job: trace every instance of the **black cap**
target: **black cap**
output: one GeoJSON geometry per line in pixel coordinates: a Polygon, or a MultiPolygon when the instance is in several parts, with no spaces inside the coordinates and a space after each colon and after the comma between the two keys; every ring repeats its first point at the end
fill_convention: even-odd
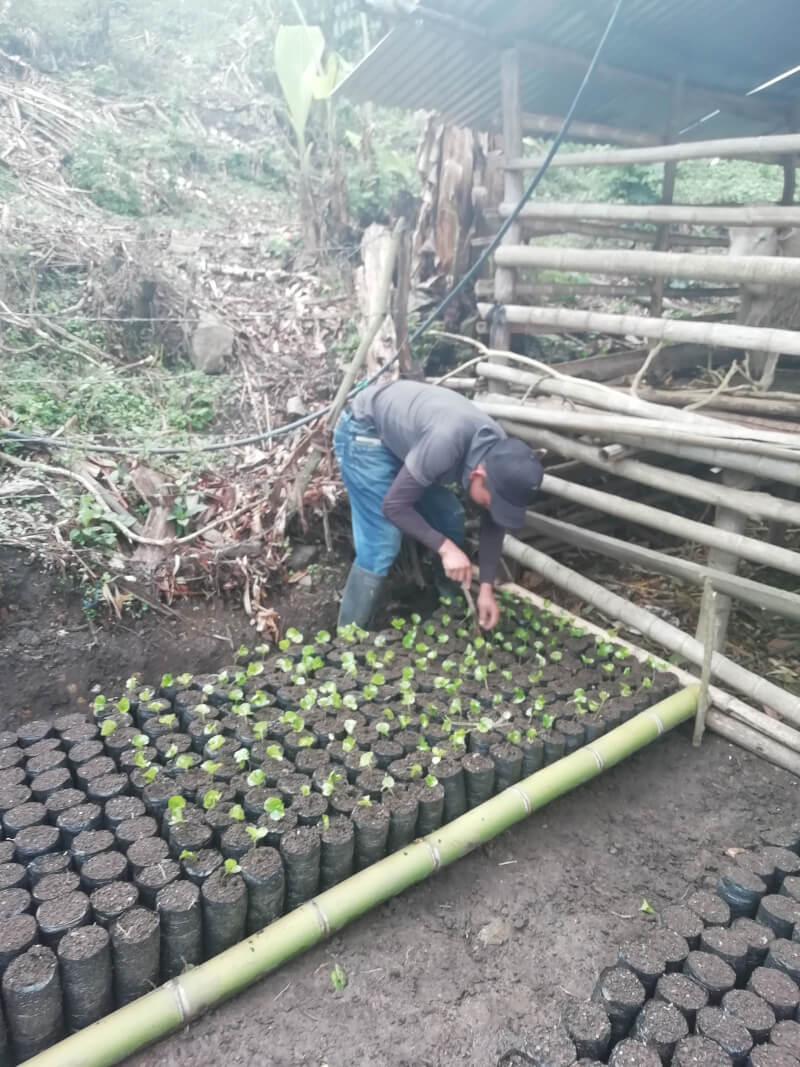
{"type": "Polygon", "coordinates": [[[525,525],[525,510],[533,501],[543,478],[543,469],[532,449],[518,439],[507,438],[498,442],[486,454],[483,461],[487,476],[487,486],[491,494],[490,513],[496,523],[506,529],[519,529],[525,525]]]}

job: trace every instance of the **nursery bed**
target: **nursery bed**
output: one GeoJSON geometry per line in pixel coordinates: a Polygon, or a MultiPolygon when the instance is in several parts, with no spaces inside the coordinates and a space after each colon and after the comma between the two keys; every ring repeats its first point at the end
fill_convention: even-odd
{"type": "Polygon", "coordinates": [[[675,690],[674,678],[654,665],[644,669],[627,653],[555,618],[506,599],[502,627],[488,640],[475,635],[461,605],[444,605],[430,621],[395,619],[389,631],[370,636],[351,628],[335,637],[320,631],[311,642],[290,629],[277,652],[239,650],[236,663],[213,675],[166,674],[156,687],[131,678],[124,695],[96,698],[91,721],[76,714],[29,722],[0,738],[0,813],[9,862],[0,865],[0,912],[5,920],[34,915],[36,945],[11,943],[3,957],[3,995],[11,1056],[20,1061],[192,965],[218,953],[306,900],[608,731],[675,690]],[[48,1025],[31,1027],[31,1018],[42,1016],[48,1025]]]}

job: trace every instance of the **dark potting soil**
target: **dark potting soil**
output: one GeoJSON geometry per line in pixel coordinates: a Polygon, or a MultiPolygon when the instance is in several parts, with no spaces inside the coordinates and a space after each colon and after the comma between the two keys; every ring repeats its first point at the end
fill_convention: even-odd
{"type": "Polygon", "coordinates": [[[46,818],[46,810],[43,804],[35,801],[29,802],[19,805],[5,812],[2,818],[2,824],[5,835],[9,838],[13,838],[22,830],[28,827],[44,823],[46,818]]]}
{"type": "Polygon", "coordinates": [[[107,827],[111,830],[115,830],[118,826],[132,818],[138,818],[145,813],[144,802],[138,797],[114,797],[106,801],[106,805],[103,810],[107,827]]]}
{"type": "Polygon", "coordinates": [[[242,877],[247,887],[248,897],[246,928],[249,935],[255,933],[283,914],[285,893],[285,879],[284,868],[279,852],[268,847],[260,847],[252,850],[243,857],[240,864],[242,877]]]}
{"type": "Polygon", "coordinates": [[[747,969],[748,949],[748,942],[744,936],[724,927],[709,927],[704,930],[700,940],[700,950],[717,956],[731,966],[739,980],[744,977],[747,969]]]}
{"type": "Polygon", "coordinates": [[[724,1012],[720,1007],[706,1007],[698,1013],[696,1024],[696,1034],[717,1042],[728,1053],[735,1067],[743,1067],[753,1046],[753,1040],[748,1030],[740,1021],[724,1012]]]}
{"type": "Polygon", "coordinates": [[[400,786],[385,793],[383,800],[383,806],[388,811],[390,819],[389,835],[387,843],[387,851],[391,853],[411,843],[415,839],[419,804],[416,792],[412,790],[404,790],[400,786]]]}
{"type": "Polygon", "coordinates": [[[160,965],[160,927],[158,914],[141,907],[134,907],[116,920],[111,927],[111,937],[113,953],[114,985],[117,1005],[121,1006],[131,1002],[152,989],[158,984],[160,965]]]}
{"type": "Polygon", "coordinates": [[[576,1002],[567,1006],[562,1013],[562,1026],[575,1046],[576,1056],[580,1059],[584,1058],[605,1061],[609,1049],[611,1037],[611,1025],[607,1014],[600,1004],[593,1002],[584,1003],[576,1002]]]}
{"type": "Polygon", "coordinates": [[[776,1022],[775,1014],[771,1007],[762,998],[747,990],[736,989],[727,993],[723,999],[722,1006],[723,1010],[744,1025],[750,1034],[754,1043],[760,1043],[768,1040],[770,1033],[776,1022]]]}
{"type": "Polygon", "coordinates": [[[30,758],[26,760],[25,768],[28,779],[32,779],[43,773],[66,765],[67,761],[66,753],[57,749],[48,752],[44,752],[34,758],[30,758]]]}
{"type": "Polygon", "coordinates": [[[34,800],[44,803],[48,797],[59,790],[71,787],[73,783],[71,772],[64,767],[43,772],[31,780],[30,787],[34,800]]]}
{"type": "Polygon", "coordinates": [[[248,851],[255,846],[247,830],[247,826],[242,823],[236,823],[227,828],[222,835],[220,841],[220,851],[225,859],[233,859],[237,861],[248,851]]]}
{"type": "Polygon", "coordinates": [[[797,930],[795,930],[795,940],[777,939],[770,944],[765,963],[766,968],[772,967],[788,975],[795,983],[800,984],[800,943],[797,939],[797,930]]]}
{"type": "Polygon", "coordinates": [[[50,795],[44,802],[47,813],[48,823],[57,824],[58,815],[85,802],[85,795],[78,789],[71,788],[58,791],[50,795]]]}
{"type": "Polygon", "coordinates": [[[102,741],[98,739],[93,739],[80,742],[76,744],[68,750],[68,762],[74,768],[80,768],[94,759],[102,757],[104,753],[104,746],[102,741]]]}
{"type": "Polygon", "coordinates": [[[25,888],[15,888],[0,891],[0,921],[5,920],[32,910],[33,904],[30,893],[25,888]]]}
{"type": "Polygon", "coordinates": [[[785,877],[780,889],[780,894],[787,896],[800,903],[800,877],[794,876],[785,877]]]}
{"type": "Polygon", "coordinates": [[[7,889],[18,888],[22,888],[26,886],[28,881],[28,876],[26,867],[20,864],[14,863],[5,863],[0,865],[0,891],[7,889]]]}
{"type": "Polygon", "coordinates": [[[40,879],[49,875],[61,873],[72,868],[72,858],[68,852],[52,852],[37,857],[28,864],[26,868],[31,886],[35,885],[40,879]]]}
{"type": "Polygon", "coordinates": [[[639,978],[625,966],[609,967],[601,972],[592,994],[592,1000],[600,1004],[608,1015],[611,1025],[611,1043],[615,1044],[627,1035],[646,998],[646,992],[639,978]]]}
{"type": "Polygon", "coordinates": [[[186,879],[174,881],[160,890],[155,900],[161,923],[161,977],[163,981],[176,977],[187,968],[202,963],[203,957],[202,916],[199,887],[186,879]]]}
{"type": "Polygon", "coordinates": [[[761,857],[768,863],[772,865],[774,873],[773,877],[776,890],[777,892],[786,876],[797,876],[800,872],[800,856],[793,851],[785,848],[773,846],[765,846],[758,850],[761,857]]]}
{"type": "Polygon", "coordinates": [[[752,873],[761,878],[767,885],[770,892],[775,891],[775,865],[759,850],[746,850],[737,854],[734,859],[734,865],[752,873]]]}
{"type": "Polygon", "coordinates": [[[785,974],[773,968],[759,967],[752,973],[747,984],[747,989],[763,998],[772,1008],[778,1021],[795,1018],[800,1004],[800,991],[795,983],[785,974]]]}
{"type": "Polygon", "coordinates": [[[761,876],[736,864],[730,864],[721,871],[716,893],[729,905],[732,917],[754,917],[761,899],[767,892],[767,885],[761,876]]]}
{"type": "Polygon", "coordinates": [[[181,873],[180,865],[175,861],[167,858],[153,865],[141,869],[134,875],[134,882],[139,890],[141,902],[150,909],[155,909],[156,897],[158,891],[179,878],[181,873]]]}
{"type": "Polygon", "coordinates": [[[647,943],[659,957],[664,959],[667,972],[679,972],[682,968],[690,950],[686,940],[674,931],[662,926],[652,931],[647,939],[647,943]]]}
{"type": "Polygon", "coordinates": [[[145,815],[124,821],[117,826],[116,836],[119,847],[125,850],[134,842],[144,838],[155,836],[158,831],[157,823],[153,817],[145,815]]]}
{"type": "Polygon", "coordinates": [[[15,847],[13,841],[0,840],[0,863],[4,863],[13,862],[15,855],[15,847]]]}
{"type": "Polygon", "coordinates": [[[90,894],[104,885],[126,878],[128,873],[128,861],[121,853],[114,851],[109,851],[92,856],[82,865],[80,873],[80,880],[83,890],[90,894]]]}
{"type": "Polygon", "coordinates": [[[86,830],[99,829],[102,821],[102,809],[97,803],[82,803],[70,807],[59,814],[56,821],[56,825],[61,831],[64,842],[68,847],[77,835],[86,830]]]}
{"type": "Polygon", "coordinates": [[[126,853],[126,857],[131,869],[134,874],[144,868],[158,863],[167,858],[169,854],[169,846],[163,838],[158,837],[140,838],[129,846],[126,853]]]}
{"type": "Polygon", "coordinates": [[[659,952],[656,945],[646,940],[627,941],[619,948],[619,961],[626,966],[637,976],[647,992],[648,996],[652,996],[658,979],[666,969],[666,960],[659,952]]]}
{"type": "Polygon", "coordinates": [[[764,845],[787,849],[800,855],[800,823],[790,824],[762,832],[760,838],[764,845]]]}
{"type": "Polygon", "coordinates": [[[753,969],[761,965],[765,960],[769,945],[775,938],[774,932],[768,927],[752,919],[746,918],[737,918],[732,924],[731,929],[746,940],[748,944],[748,968],[753,969]]]}
{"type": "Polygon", "coordinates": [[[673,1067],[731,1067],[732,1063],[730,1056],[715,1042],[703,1037],[693,1036],[684,1039],[679,1043],[674,1054],[672,1063],[673,1067]]]}
{"type": "Polygon", "coordinates": [[[347,878],[353,871],[355,851],[355,833],[352,821],[344,816],[335,816],[329,819],[328,826],[321,829],[320,890],[328,889],[347,878]]]}
{"type": "Polygon", "coordinates": [[[19,832],[14,840],[17,861],[27,864],[37,857],[50,852],[58,848],[61,840],[61,836],[57,828],[49,825],[34,825],[19,832]]]}
{"type": "Polygon", "coordinates": [[[676,1007],[663,1001],[651,1000],[645,1004],[636,1019],[632,1033],[633,1037],[654,1048],[658,1053],[662,1063],[668,1067],[678,1042],[689,1034],[689,1028],[685,1018],[676,1007]]]}
{"type": "Polygon", "coordinates": [[[216,955],[242,940],[245,935],[247,911],[247,889],[244,881],[239,874],[228,874],[221,868],[205,880],[202,885],[201,892],[205,949],[207,957],[216,955]]]}
{"type": "Polygon", "coordinates": [[[800,1055],[800,1022],[792,1020],[788,1020],[777,1023],[773,1028],[770,1037],[770,1042],[777,1047],[784,1049],[796,1056],[800,1055]]]}
{"type": "Polygon", "coordinates": [[[139,892],[136,886],[129,882],[113,882],[94,891],[90,897],[90,902],[96,922],[108,929],[115,920],[135,906],[139,899],[139,892]]]}
{"type": "Polygon", "coordinates": [[[37,929],[35,917],[30,914],[21,914],[0,922],[0,978],[14,958],[20,955],[33,945],[37,938],[37,929]]]}
{"type": "Polygon", "coordinates": [[[701,890],[692,894],[686,902],[686,907],[701,919],[706,926],[716,925],[723,926],[729,924],[731,917],[730,910],[725,901],[715,894],[705,890],[701,890]]]}
{"type": "Polygon", "coordinates": [[[798,1067],[800,1060],[796,1056],[784,1049],[771,1045],[762,1045],[754,1048],[747,1061],[747,1067],[798,1067]]]}
{"type": "Polygon", "coordinates": [[[17,1062],[25,1060],[44,1050],[63,1036],[62,992],[57,960],[53,951],[45,946],[34,945],[10,964],[3,975],[2,984],[3,1000],[17,1062]]]}
{"type": "Polygon", "coordinates": [[[719,957],[706,952],[694,951],[687,958],[683,969],[685,974],[692,978],[707,990],[710,1004],[715,1005],[719,1003],[726,992],[734,987],[736,980],[736,975],[732,968],[719,957]]]}
{"type": "Polygon", "coordinates": [[[95,1022],[112,1011],[114,1007],[112,975],[112,958],[109,933],[103,927],[94,924],[69,931],[60,941],[58,951],[64,996],[65,1021],[69,1032],[76,1032],[95,1022]]]}
{"type": "Polygon", "coordinates": [[[186,877],[199,886],[212,874],[221,867],[224,861],[221,854],[217,849],[205,848],[194,852],[190,852],[179,860],[181,864],[186,877]]]}
{"type": "Polygon", "coordinates": [[[80,886],[80,879],[77,873],[70,871],[45,876],[32,887],[31,894],[36,905],[79,890],[80,886]]]}
{"type": "Polygon", "coordinates": [[[534,1031],[526,1042],[526,1052],[531,1063],[548,1067],[569,1067],[576,1062],[576,1048],[566,1031],[560,1027],[539,1028],[534,1031]]]}
{"type": "Polygon", "coordinates": [[[92,857],[108,851],[114,847],[115,841],[114,834],[108,830],[92,830],[80,832],[73,840],[69,851],[77,868],[80,869],[86,861],[92,857]]]}
{"type": "Polygon", "coordinates": [[[674,1005],[687,1021],[689,1028],[693,1029],[698,1011],[708,1005],[708,992],[694,980],[683,974],[671,973],[663,976],[657,982],[655,994],[656,999],[674,1005]]]}
{"type": "Polygon", "coordinates": [[[21,725],[17,728],[17,738],[20,744],[25,748],[29,747],[53,734],[54,730],[52,722],[42,719],[30,721],[21,725]]]}
{"type": "Polygon", "coordinates": [[[68,930],[88,924],[91,917],[91,905],[85,893],[77,891],[42,903],[35,912],[41,938],[46,945],[55,946],[68,930]]]}
{"type": "Polygon", "coordinates": [[[637,1040],[627,1039],[617,1044],[610,1056],[609,1063],[610,1067],[661,1067],[662,1062],[656,1049],[637,1040]]]}
{"type": "Polygon", "coordinates": [[[328,799],[321,794],[316,792],[305,796],[301,796],[293,802],[293,809],[297,817],[299,826],[313,826],[318,824],[321,818],[328,810],[328,799]]]}
{"type": "Polygon", "coordinates": [[[762,897],[755,918],[771,928],[776,937],[791,939],[795,926],[800,924],[800,905],[790,897],[776,894],[762,897]]]}

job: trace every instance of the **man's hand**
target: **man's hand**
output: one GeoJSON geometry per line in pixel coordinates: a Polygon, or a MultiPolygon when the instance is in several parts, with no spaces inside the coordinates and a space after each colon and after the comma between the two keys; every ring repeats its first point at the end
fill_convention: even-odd
{"type": "Polygon", "coordinates": [[[488,630],[494,628],[500,620],[500,610],[495,598],[494,591],[492,585],[485,583],[481,584],[477,604],[479,623],[482,629],[488,630]]]}
{"type": "Polygon", "coordinates": [[[472,566],[468,557],[456,544],[447,538],[439,549],[439,553],[445,573],[448,578],[463,585],[469,585],[472,579],[472,566]]]}

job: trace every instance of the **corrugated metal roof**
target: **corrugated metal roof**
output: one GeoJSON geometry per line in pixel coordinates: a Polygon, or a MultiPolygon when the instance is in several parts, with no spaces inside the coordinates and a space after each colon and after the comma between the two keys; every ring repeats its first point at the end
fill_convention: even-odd
{"type": "MultiPolygon", "coordinates": [[[[800,75],[749,99],[745,92],[798,63],[797,42],[800,37],[800,5],[794,0],[644,0],[627,0],[601,58],[602,65],[642,76],[645,81],[632,86],[607,69],[597,70],[576,119],[662,135],[667,125],[671,81],[681,72],[688,84],[679,125],[688,127],[712,110],[718,93],[735,94],[742,102],[721,101],[721,114],[687,135],[685,139],[752,135],[786,129],[783,116],[800,97],[800,75]]],[[[485,37],[465,35],[413,13],[401,21],[336,90],[350,98],[398,108],[437,110],[451,121],[481,129],[499,129],[501,120],[499,45],[519,44],[522,49],[522,98],[524,111],[563,116],[570,104],[592,54],[611,11],[613,0],[434,0],[425,7],[469,22],[485,31],[485,37]]]]}

